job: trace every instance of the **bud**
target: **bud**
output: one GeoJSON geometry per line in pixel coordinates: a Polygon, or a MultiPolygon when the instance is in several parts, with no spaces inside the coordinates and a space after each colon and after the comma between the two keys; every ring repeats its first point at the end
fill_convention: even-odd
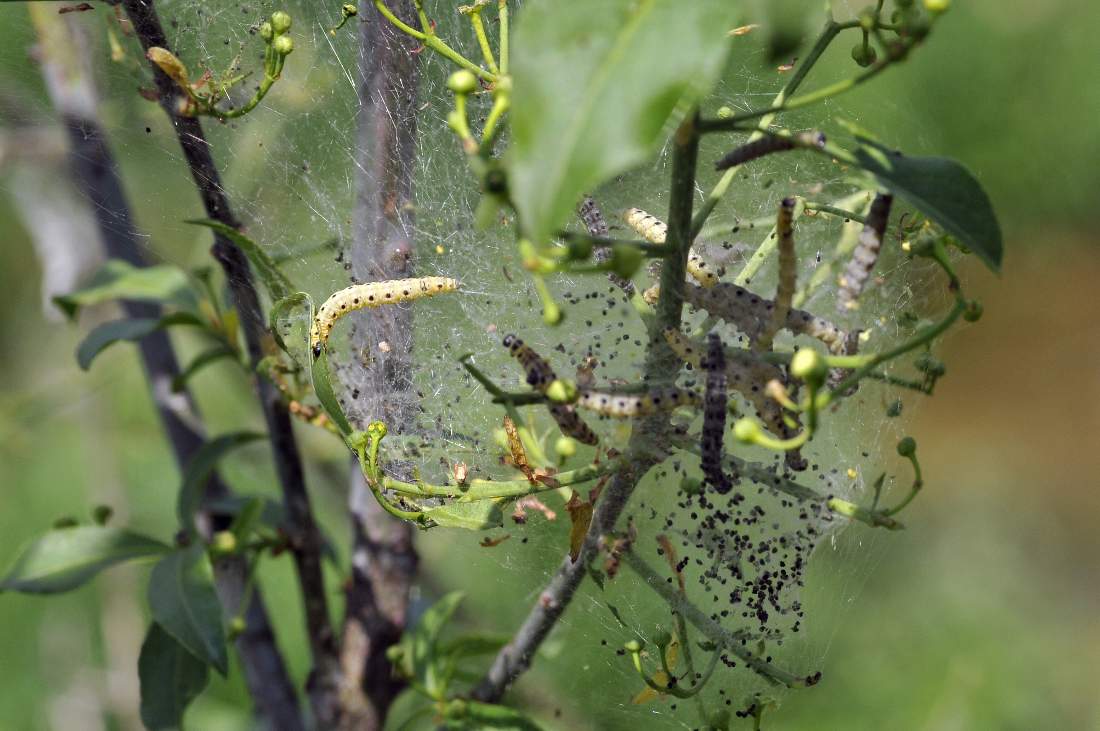
{"type": "Polygon", "coordinates": [[[292,22],[291,16],[283,10],[273,12],[271,19],[271,24],[275,34],[280,35],[285,34],[291,28],[292,22]]]}
{"type": "Polygon", "coordinates": [[[611,262],[612,271],[616,274],[624,279],[630,279],[638,270],[641,266],[645,258],[642,251],[632,246],[615,246],[612,251],[611,262]]]}
{"type": "Polygon", "coordinates": [[[228,639],[233,640],[240,636],[246,629],[246,623],[244,618],[240,616],[235,616],[228,622],[228,639]]]}
{"type": "Polygon", "coordinates": [[[645,644],[638,640],[632,639],[623,644],[624,649],[628,652],[632,653],[636,653],[640,652],[643,648],[645,644]]]}
{"type": "Polygon", "coordinates": [[[867,67],[874,63],[877,59],[877,53],[873,47],[868,44],[858,43],[852,47],[851,54],[852,59],[861,67],[867,67]]]}
{"type": "Polygon", "coordinates": [[[655,631],[653,638],[654,644],[662,648],[666,647],[672,643],[672,638],[671,633],[666,630],[660,628],[655,631]]]}
{"type": "Polygon", "coordinates": [[[948,10],[950,6],[950,0],[924,0],[924,7],[929,13],[938,15],[948,10]]]}
{"type": "Polygon", "coordinates": [[[102,526],[108,523],[113,514],[113,508],[107,505],[97,505],[94,509],[92,515],[93,521],[98,525],[102,526]]]}
{"type": "Polygon", "coordinates": [[[733,432],[736,439],[744,443],[755,443],[761,434],[761,428],[755,421],[750,418],[743,418],[734,423],[733,432]]]}
{"type": "Polygon", "coordinates": [[[717,117],[720,119],[728,119],[734,117],[734,111],[731,107],[727,106],[721,106],[717,111],[717,117]]]}
{"type": "Polygon", "coordinates": [[[509,450],[509,440],[506,431],[502,428],[496,428],[493,432],[493,439],[495,444],[503,450],[509,450]]]}
{"type": "Polygon", "coordinates": [[[916,453],[916,441],[911,437],[907,436],[899,441],[897,447],[897,453],[903,457],[910,458],[916,453]]]}
{"type": "Polygon", "coordinates": [[[823,358],[812,348],[803,347],[792,358],[790,366],[790,373],[797,378],[813,386],[819,386],[823,384],[827,375],[827,367],[823,358]]]}
{"type": "Polygon", "coordinates": [[[457,70],[448,77],[447,84],[448,89],[457,94],[469,94],[474,92],[477,88],[477,80],[474,74],[467,70],[457,70]]]}
{"type": "Polygon", "coordinates": [[[260,26],[259,31],[260,37],[266,42],[270,42],[274,37],[274,32],[270,22],[265,22],[260,26]]]}
{"type": "Polygon", "coordinates": [[[215,533],[212,538],[210,546],[211,553],[216,556],[223,556],[233,554],[237,549],[237,541],[236,537],[232,532],[223,530],[215,533]]]}
{"type": "Polygon", "coordinates": [[[967,302],[966,307],[963,313],[963,318],[968,322],[977,322],[982,316],[984,309],[981,303],[976,300],[971,300],[967,302]]]}
{"type": "Polygon", "coordinates": [[[294,48],[293,40],[289,36],[281,35],[274,39],[272,46],[273,50],[278,54],[282,56],[286,56],[293,52],[294,48]]]}
{"type": "Polygon", "coordinates": [[[555,326],[561,323],[563,319],[563,314],[560,307],[553,300],[549,300],[544,303],[543,314],[544,322],[548,325],[555,326]]]}
{"type": "Polygon", "coordinates": [[[575,384],[570,381],[561,379],[555,379],[547,388],[546,393],[547,397],[552,401],[560,403],[569,403],[576,400],[577,396],[577,388],[575,384]]]}
{"type": "Polygon", "coordinates": [[[565,436],[561,436],[555,441],[554,448],[556,454],[563,459],[567,459],[575,455],[577,450],[577,441],[571,437],[565,436]]]}

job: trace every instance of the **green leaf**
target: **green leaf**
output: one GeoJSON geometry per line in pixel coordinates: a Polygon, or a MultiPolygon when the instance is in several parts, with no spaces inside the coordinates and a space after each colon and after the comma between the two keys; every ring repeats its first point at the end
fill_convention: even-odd
{"type": "Polygon", "coordinates": [[[925,214],[977,255],[993,271],[999,273],[1003,256],[1002,233],[990,199],[973,174],[958,162],[947,158],[907,156],[861,136],[860,145],[854,153],[856,164],[873,174],[881,184],[925,214]]]}
{"type": "Polygon", "coordinates": [[[541,726],[517,709],[502,705],[485,703],[471,700],[465,702],[462,719],[474,722],[468,728],[485,729],[496,729],[500,731],[541,731],[541,726]]]}
{"type": "Polygon", "coordinates": [[[503,523],[502,499],[488,499],[468,502],[456,502],[425,509],[423,513],[440,526],[458,528],[469,530],[485,530],[500,527],[503,523]]]}
{"type": "Polygon", "coordinates": [[[177,515],[181,528],[189,534],[195,534],[194,516],[202,502],[203,493],[207,480],[219,461],[230,452],[246,444],[266,438],[266,434],[249,431],[241,431],[224,434],[208,441],[196,452],[186,467],[177,499],[177,515]]]}
{"type": "Polygon", "coordinates": [[[181,325],[204,327],[206,323],[190,312],[175,312],[158,319],[152,318],[132,318],[116,320],[104,323],[93,329],[80,343],[76,352],[77,361],[82,370],[88,370],[96,357],[104,350],[118,341],[136,341],[162,328],[181,325]]]}
{"type": "Polygon", "coordinates": [[[300,365],[310,363],[309,330],[313,317],[313,300],[306,292],[296,292],[275,302],[270,312],[269,327],[279,347],[300,365]],[[304,321],[295,321],[288,317],[289,312],[306,304],[307,316],[304,321]],[[291,346],[287,345],[284,335],[291,336],[291,346]]]}
{"type": "Polygon", "coordinates": [[[322,407],[342,434],[346,436],[353,431],[331,385],[327,361],[328,355],[323,349],[321,354],[313,359],[312,370],[313,389],[322,407]]]}
{"type": "Polygon", "coordinates": [[[245,254],[263,283],[273,301],[282,299],[293,293],[297,289],[263,248],[239,231],[218,221],[203,219],[187,220],[186,223],[208,227],[231,241],[245,254]]]}
{"type": "Polygon", "coordinates": [[[23,550],[5,578],[0,583],[0,591],[16,591],[25,593],[46,594],[68,591],[85,583],[100,571],[121,562],[157,555],[169,551],[170,547],[154,539],[124,530],[99,526],[81,526],[50,531],[32,542],[23,550]]]}
{"type": "Polygon", "coordinates": [[[223,358],[236,358],[236,352],[225,344],[215,346],[197,355],[186,367],[183,371],[173,378],[171,387],[173,392],[179,392],[183,390],[191,378],[204,367],[223,358]]]}
{"type": "Polygon", "coordinates": [[[413,629],[402,641],[407,657],[411,658],[413,674],[433,698],[442,698],[446,691],[444,660],[437,651],[437,645],[440,634],[465,596],[463,591],[455,591],[446,595],[426,610],[413,629]]]}
{"type": "Polygon", "coordinates": [[[54,302],[70,319],[74,319],[80,307],[120,299],[161,302],[185,305],[194,301],[187,276],[183,271],[173,265],[158,265],[138,268],[122,260],[108,260],[86,287],[69,294],[55,297],[54,302]]]}
{"type": "Polygon", "coordinates": [[[148,600],[154,620],[195,657],[213,666],[224,676],[228,669],[228,655],[222,617],[222,608],[214,586],[213,570],[203,544],[196,543],[187,548],[174,551],[160,560],[151,573],[148,588],[148,600]]]}
{"type": "Polygon", "coordinates": [[[142,645],[138,663],[141,697],[140,712],[142,723],[151,731],[157,731],[182,728],[182,719],[186,708],[207,686],[209,678],[208,666],[190,653],[166,631],[154,622],[150,626],[142,645]]]}
{"type": "Polygon", "coordinates": [[[678,119],[709,90],[722,69],[729,44],[727,35],[740,5],[736,0],[608,0],[592,3],[568,3],[557,0],[533,0],[525,4],[516,29],[515,47],[525,50],[514,59],[514,90],[511,115],[512,141],[508,163],[509,188],[526,235],[537,245],[543,245],[570,215],[582,192],[651,158],[678,119]]]}

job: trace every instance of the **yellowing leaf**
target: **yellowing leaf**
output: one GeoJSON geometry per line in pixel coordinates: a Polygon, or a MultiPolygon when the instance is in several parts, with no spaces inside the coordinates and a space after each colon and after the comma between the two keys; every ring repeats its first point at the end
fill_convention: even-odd
{"type": "Polygon", "coordinates": [[[187,68],[178,57],[165,48],[153,46],[146,51],[146,57],[186,92],[190,95],[190,83],[187,68]]]}
{"type": "Polygon", "coordinates": [[[581,502],[575,492],[566,507],[569,513],[572,523],[570,533],[570,559],[574,563],[579,556],[592,519],[593,505],[589,502],[581,502]]]}

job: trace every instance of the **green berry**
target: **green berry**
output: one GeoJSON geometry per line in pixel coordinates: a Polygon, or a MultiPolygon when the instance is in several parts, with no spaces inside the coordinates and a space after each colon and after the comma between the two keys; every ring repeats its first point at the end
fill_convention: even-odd
{"type": "Polygon", "coordinates": [[[260,37],[266,42],[271,42],[274,36],[274,31],[270,22],[265,22],[260,26],[259,31],[260,37]]]}
{"type": "Polygon", "coordinates": [[[555,379],[547,388],[546,394],[549,400],[559,403],[568,403],[576,400],[577,394],[577,389],[575,384],[567,380],[559,379],[555,379]]]}
{"type": "Polygon", "coordinates": [[[474,74],[467,70],[457,70],[448,77],[447,84],[448,89],[457,94],[470,94],[477,90],[477,80],[474,74]]]}
{"type": "Polygon", "coordinates": [[[293,52],[294,46],[292,39],[288,36],[284,35],[280,35],[274,39],[272,46],[274,51],[279,55],[286,56],[293,52]]]}
{"type": "Polygon", "coordinates": [[[827,367],[824,360],[817,351],[810,348],[802,348],[791,358],[790,371],[792,375],[809,384],[819,386],[823,383],[827,375],[827,367]]]}
{"type": "Polygon", "coordinates": [[[215,533],[212,538],[210,548],[212,553],[216,556],[221,556],[233,554],[237,549],[237,538],[232,532],[223,530],[215,533]]]}
{"type": "Polygon", "coordinates": [[[246,630],[246,623],[244,618],[240,616],[235,616],[229,621],[228,628],[228,639],[233,640],[240,636],[246,630]]]}
{"type": "Polygon", "coordinates": [[[633,653],[637,653],[641,651],[645,644],[635,639],[627,641],[624,645],[624,649],[628,652],[633,653]]]}
{"type": "Polygon", "coordinates": [[[924,7],[929,13],[936,14],[942,13],[948,10],[950,6],[950,0],[924,0],[924,7]]]}
{"type": "Polygon", "coordinates": [[[717,111],[717,117],[720,119],[728,119],[734,117],[734,111],[731,107],[727,106],[721,106],[717,111]]]}
{"type": "Polygon", "coordinates": [[[735,422],[733,429],[734,435],[737,440],[746,443],[753,443],[761,436],[761,427],[753,420],[749,418],[743,418],[735,422]]]}
{"type": "Polygon", "coordinates": [[[561,436],[555,441],[554,448],[556,454],[563,459],[567,459],[575,455],[577,450],[577,441],[571,437],[561,436]]]}
{"type": "Polygon", "coordinates": [[[897,452],[900,456],[908,458],[912,457],[916,451],[916,441],[911,437],[907,436],[898,442],[897,448],[897,452]]]}
{"type": "Polygon", "coordinates": [[[976,300],[972,300],[966,303],[966,308],[963,313],[963,318],[968,322],[977,322],[982,316],[984,309],[981,303],[976,300]]]}
{"type": "Polygon", "coordinates": [[[290,29],[292,24],[292,20],[290,15],[284,11],[279,10],[273,13],[270,21],[275,34],[280,35],[287,33],[290,29]]]}
{"type": "Polygon", "coordinates": [[[854,61],[861,67],[867,67],[874,63],[877,59],[877,53],[873,47],[868,44],[858,43],[852,47],[851,54],[854,61]]]}
{"type": "Polygon", "coordinates": [[[564,317],[563,313],[560,307],[557,303],[551,300],[547,300],[544,304],[543,311],[543,319],[545,323],[550,326],[555,326],[560,324],[564,317]]]}

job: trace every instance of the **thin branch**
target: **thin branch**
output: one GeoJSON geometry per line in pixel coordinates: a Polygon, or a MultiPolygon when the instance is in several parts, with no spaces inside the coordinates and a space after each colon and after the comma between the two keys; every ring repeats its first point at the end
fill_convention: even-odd
{"type": "MultiPolygon", "coordinates": [[[[614,474],[608,487],[600,497],[581,551],[575,562],[566,554],[559,568],[510,642],[498,653],[490,669],[474,689],[473,698],[495,703],[529,666],[536,651],[561,617],[587,572],[588,564],[598,549],[600,537],[611,532],[639,481],[658,461],[654,454],[654,445],[671,427],[668,413],[659,413],[638,421],[631,433],[624,462],[630,467],[614,474]]],[[[679,327],[683,308],[682,288],[691,241],[691,221],[699,138],[694,114],[684,122],[674,136],[669,222],[666,245],[677,253],[666,258],[662,268],[660,297],[656,306],[656,315],[649,324],[649,337],[644,368],[644,381],[657,384],[672,379],[680,366],[661,333],[668,327],[679,327]]]]}
{"type": "MultiPolygon", "coordinates": [[[[287,527],[304,604],[307,630],[314,667],[307,686],[316,721],[323,726],[334,723],[339,714],[338,678],[339,672],[335,639],[331,626],[322,571],[322,538],[313,516],[300,458],[289,415],[275,387],[265,379],[256,379],[257,392],[269,433],[287,516],[287,527]]],[[[232,211],[200,122],[196,119],[179,115],[178,86],[162,71],[151,63],[162,107],[172,120],[180,144],[208,217],[238,229],[239,223],[232,211]]],[[[239,311],[251,362],[254,368],[264,356],[263,343],[267,330],[247,259],[241,251],[225,237],[216,235],[212,255],[221,264],[239,311]]],[[[170,48],[152,0],[123,0],[123,6],[144,49],[156,46],[170,48]]]]}
{"type": "MultiPolygon", "coordinates": [[[[95,93],[90,79],[79,72],[86,67],[86,58],[67,56],[80,53],[80,40],[66,29],[67,22],[48,9],[44,14],[37,7],[32,10],[40,35],[39,55],[48,93],[63,122],[69,137],[69,163],[75,186],[88,201],[109,256],[141,267],[147,264],[118,169],[98,121],[95,93]]],[[[245,629],[234,642],[241,657],[247,684],[259,713],[272,728],[296,731],[303,728],[297,697],[276,642],[259,588],[253,588],[245,619],[245,629]]],[[[159,330],[138,341],[139,351],[156,410],[181,474],[206,440],[201,430],[202,421],[186,388],[174,393],[171,385],[181,371],[166,330],[159,330]]],[[[239,614],[245,591],[245,560],[236,557],[215,563],[216,586],[228,614],[239,614]]],[[[162,314],[159,304],[127,301],[121,305],[129,317],[159,318],[162,314]]],[[[208,498],[221,498],[231,492],[214,471],[203,493],[208,498]]],[[[205,515],[211,529],[220,528],[218,516],[205,515]]]]}

